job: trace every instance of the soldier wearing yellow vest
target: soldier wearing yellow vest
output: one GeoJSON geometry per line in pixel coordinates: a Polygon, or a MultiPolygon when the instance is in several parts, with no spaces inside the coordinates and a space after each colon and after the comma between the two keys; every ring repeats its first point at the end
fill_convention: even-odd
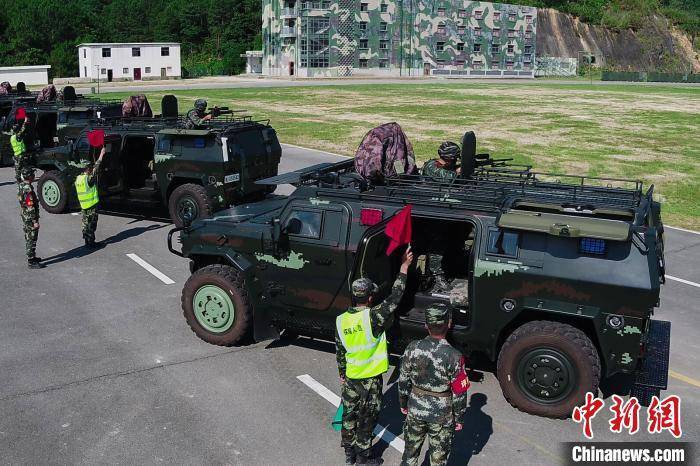
{"type": "Polygon", "coordinates": [[[86,246],[90,248],[98,247],[100,245],[95,240],[95,233],[97,226],[98,218],[98,214],[97,210],[99,201],[97,178],[102,160],[105,154],[105,149],[103,146],[97,161],[94,165],[88,165],[82,174],[78,175],[75,181],[76,191],[82,214],[82,233],[86,246]]]}
{"type": "Polygon", "coordinates": [[[10,142],[13,152],[13,157],[15,168],[16,181],[19,185],[23,182],[22,174],[23,169],[29,169],[31,164],[29,158],[26,142],[27,131],[29,126],[25,118],[21,123],[16,123],[12,128],[12,134],[10,138],[10,142]]]}
{"type": "Polygon", "coordinates": [[[406,284],[406,274],[413,260],[413,255],[409,248],[403,256],[399,274],[393,285],[391,293],[381,304],[373,306],[373,300],[378,290],[377,285],[367,278],[356,279],[352,284],[353,306],[336,319],[336,353],[342,389],[343,414],[341,436],[341,445],[345,450],[346,464],[380,464],[381,460],[374,457],[371,451],[373,432],[378,417],[381,404],[383,383],[382,374],[388,370],[388,355],[385,331],[393,322],[393,314],[402,298],[406,284]]]}

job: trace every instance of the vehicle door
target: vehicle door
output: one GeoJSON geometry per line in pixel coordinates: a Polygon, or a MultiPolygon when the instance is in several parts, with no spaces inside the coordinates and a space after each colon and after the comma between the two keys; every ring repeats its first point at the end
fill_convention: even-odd
{"type": "Polygon", "coordinates": [[[98,180],[100,193],[106,195],[112,195],[120,193],[124,190],[122,158],[121,150],[122,144],[122,139],[118,134],[105,135],[105,146],[106,152],[102,162],[101,171],[98,180]]]}
{"type": "Polygon", "coordinates": [[[326,201],[296,200],[288,204],[280,218],[283,233],[279,241],[279,253],[277,257],[262,253],[256,254],[259,265],[265,271],[260,275],[267,277],[267,291],[272,300],[280,306],[320,311],[327,310],[344,284],[347,274],[347,259],[346,254],[349,217],[349,211],[344,204],[326,201]]]}

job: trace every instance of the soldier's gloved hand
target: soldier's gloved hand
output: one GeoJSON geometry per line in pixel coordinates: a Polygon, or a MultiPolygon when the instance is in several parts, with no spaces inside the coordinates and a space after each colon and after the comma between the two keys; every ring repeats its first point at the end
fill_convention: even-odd
{"type": "Polygon", "coordinates": [[[406,274],[408,270],[408,267],[412,264],[414,257],[410,246],[410,244],[404,253],[402,259],[402,263],[400,268],[400,272],[404,274],[406,274]]]}
{"type": "Polygon", "coordinates": [[[38,230],[40,227],[39,223],[38,222],[34,222],[34,228],[38,230]]]}
{"type": "Polygon", "coordinates": [[[455,425],[455,429],[453,430],[457,431],[461,431],[463,428],[463,424],[461,423],[456,423],[455,425]]]}
{"type": "Polygon", "coordinates": [[[342,377],[341,375],[340,380],[341,385],[344,385],[346,381],[345,377],[342,377]]]}
{"type": "Polygon", "coordinates": [[[407,415],[408,413],[408,409],[406,408],[400,408],[400,410],[403,415],[407,415]]]}

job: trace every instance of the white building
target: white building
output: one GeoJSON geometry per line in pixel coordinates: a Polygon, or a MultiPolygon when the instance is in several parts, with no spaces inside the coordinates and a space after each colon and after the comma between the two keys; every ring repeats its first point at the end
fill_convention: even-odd
{"type": "Polygon", "coordinates": [[[23,82],[27,85],[44,85],[48,84],[48,70],[52,67],[49,65],[41,65],[37,66],[26,66],[0,67],[0,82],[10,82],[14,89],[18,82],[23,82]]]}
{"type": "Polygon", "coordinates": [[[246,74],[262,74],[262,69],[263,51],[261,50],[259,51],[247,51],[243,54],[239,55],[243,58],[246,58],[246,74]]]}
{"type": "Polygon", "coordinates": [[[172,42],[163,42],[161,43],[85,43],[78,45],[80,77],[94,80],[115,81],[181,78],[181,63],[180,44],[172,42]]]}

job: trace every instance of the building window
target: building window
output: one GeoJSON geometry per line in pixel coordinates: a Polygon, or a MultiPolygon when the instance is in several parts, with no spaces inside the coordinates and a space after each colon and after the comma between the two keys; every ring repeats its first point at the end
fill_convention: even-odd
{"type": "Polygon", "coordinates": [[[361,3],[360,6],[360,11],[364,12],[368,11],[368,3],[361,3]]]}
{"type": "Polygon", "coordinates": [[[366,31],[367,29],[367,22],[365,22],[361,21],[360,23],[359,21],[359,30],[362,31],[366,31]]]}
{"type": "Polygon", "coordinates": [[[386,13],[388,10],[388,5],[384,3],[382,3],[380,8],[382,13],[386,13]]]}
{"type": "Polygon", "coordinates": [[[514,68],[514,62],[510,61],[509,60],[506,64],[506,68],[508,71],[512,71],[514,68]]]}
{"type": "Polygon", "coordinates": [[[129,73],[129,68],[123,68],[123,74],[126,75],[129,73]]]}
{"type": "Polygon", "coordinates": [[[161,47],[161,56],[169,56],[170,54],[169,47],[161,47]]]}
{"type": "Polygon", "coordinates": [[[526,31],[524,36],[525,36],[526,39],[531,39],[532,35],[532,32],[530,31],[526,31]]]}
{"type": "Polygon", "coordinates": [[[133,47],[132,50],[132,57],[140,57],[141,55],[140,50],[141,49],[137,47],[133,47]]]}
{"type": "Polygon", "coordinates": [[[531,15],[527,15],[526,18],[526,23],[528,24],[532,24],[533,18],[531,15]]]}
{"type": "Polygon", "coordinates": [[[476,10],[474,13],[475,19],[480,20],[482,19],[483,15],[483,11],[479,10],[476,10]]]}
{"type": "Polygon", "coordinates": [[[86,50],[88,49],[83,49],[83,58],[86,58],[86,50]]]}
{"type": "Polygon", "coordinates": [[[368,39],[360,39],[359,42],[359,48],[362,49],[368,49],[368,39]]]}
{"type": "Polygon", "coordinates": [[[84,72],[83,77],[87,77],[87,67],[84,67],[84,72]]]}
{"type": "Polygon", "coordinates": [[[496,22],[497,21],[501,19],[501,12],[499,11],[494,11],[493,14],[493,18],[496,22]]]}
{"type": "Polygon", "coordinates": [[[524,53],[526,54],[530,54],[532,50],[532,46],[530,45],[525,45],[524,48],[524,53]]]}
{"type": "Polygon", "coordinates": [[[494,37],[500,37],[500,28],[494,28],[492,31],[493,38],[494,37]]]}
{"type": "Polygon", "coordinates": [[[491,52],[492,54],[496,54],[500,52],[500,45],[498,44],[492,44],[491,48],[491,52]]]}
{"type": "Polygon", "coordinates": [[[515,29],[509,29],[508,32],[508,38],[514,38],[516,33],[515,29]]]}
{"type": "Polygon", "coordinates": [[[111,49],[109,48],[102,48],[102,57],[105,58],[111,57],[111,49]]]}
{"type": "Polygon", "coordinates": [[[478,53],[482,52],[481,51],[481,44],[474,44],[473,47],[473,52],[478,53]]]}
{"type": "Polygon", "coordinates": [[[151,72],[151,67],[145,67],[145,72],[146,74],[150,74],[151,72]]]}
{"type": "Polygon", "coordinates": [[[474,29],[474,36],[476,37],[480,37],[481,35],[481,28],[477,27],[475,28],[474,29]]]}
{"type": "Polygon", "coordinates": [[[464,43],[458,43],[457,46],[457,51],[464,51],[464,43]]]}
{"type": "Polygon", "coordinates": [[[458,12],[458,17],[461,18],[465,18],[467,17],[467,13],[466,10],[462,9],[461,8],[458,12]]]}
{"type": "Polygon", "coordinates": [[[472,64],[472,67],[475,69],[481,69],[483,65],[483,62],[480,60],[474,60],[472,64]]]}
{"type": "Polygon", "coordinates": [[[531,63],[532,59],[532,55],[527,54],[525,55],[524,56],[524,62],[527,63],[531,63]]]}
{"type": "Polygon", "coordinates": [[[436,49],[439,53],[440,52],[444,51],[445,42],[437,42],[436,45],[436,49]]]}
{"type": "Polygon", "coordinates": [[[510,54],[514,53],[514,45],[512,44],[508,44],[507,47],[507,53],[510,54]]]}
{"type": "Polygon", "coordinates": [[[457,28],[458,35],[459,34],[464,34],[465,32],[465,26],[461,25],[460,24],[457,28]]]}
{"type": "Polygon", "coordinates": [[[508,16],[508,21],[516,21],[516,14],[514,13],[509,13],[508,16]]]}
{"type": "Polygon", "coordinates": [[[446,12],[445,8],[438,8],[438,16],[440,17],[444,17],[446,13],[446,12]]]}
{"type": "Polygon", "coordinates": [[[379,47],[380,50],[386,50],[388,49],[388,45],[389,41],[387,40],[380,40],[379,47]]]}
{"type": "Polygon", "coordinates": [[[379,27],[380,32],[386,32],[387,30],[387,23],[385,22],[380,22],[380,29],[379,27]]]}
{"type": "Polygon", "coordinates": [[[379,68],[388,68],[388,60],[386,59],[380,59],[379,62],[379,68]]]}
{"type": "Polygon", "coordinates": [[[492,69],[496,69],[500,68],[500,61],[498,60],[493,60],[491,63],[491,67],[492,69]]]}
{"type": "Polygon", "coordinates": [[[359,62],[359,67],[362,68],[368,68],[368,59],[360,59],[359,62]]]}
{"type": "Polygon", "coordinates": [[[526,63],[524,64],[522,69],[525,71],[529,71],[530,69],[530,63],[526,63]]]}
{"type": "Polygon", "coordinates": [[[106,70],[107,69],[103,68],[100,70],[100,74],[104,75],[106,74],[106,70]]]}
{"type": "Polygon", "coordinates": [[[305,16],[302,19],[301,29],[305,31],[315,31],[300,37],[300,66],[312,68],[325,68],[329,67],[329,54],[330,56],[329,38],[326,32],[330,25],[329,17],[305,16]]]}
{"type": "Polygon", "coordinates": [[[446,24],[441,22],[441,23],[438,24],[437,29],[437,33],[442,34],[444,34],[446,29],[445,25],[446,24]]]}

